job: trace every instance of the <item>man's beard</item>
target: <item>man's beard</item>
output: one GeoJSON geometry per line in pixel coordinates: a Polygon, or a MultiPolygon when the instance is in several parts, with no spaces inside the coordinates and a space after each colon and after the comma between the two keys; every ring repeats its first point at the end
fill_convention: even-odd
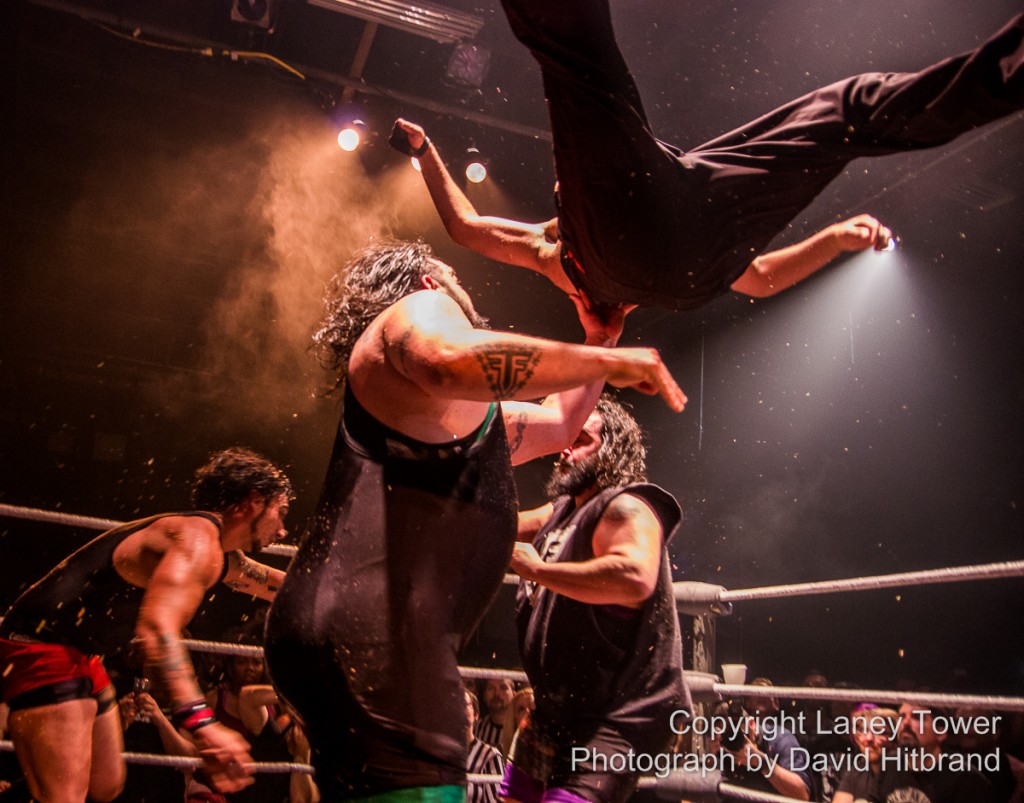
{"type": "Polygon", "coordinates": [[[556,465],[545,486],[545,492],[550,500],[565,495],[576,496],[587,490],[596,484],[597,478],[598,455],[594,454],[575,464],[571,464],[560,458],[556,465]]]}

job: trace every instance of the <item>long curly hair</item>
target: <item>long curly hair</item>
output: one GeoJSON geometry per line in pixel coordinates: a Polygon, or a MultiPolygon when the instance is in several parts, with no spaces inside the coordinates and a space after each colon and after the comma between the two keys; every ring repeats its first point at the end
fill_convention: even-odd
{"type": "Polygon", "coordinates": [[[331,391],[339,388],[345,381],[348,360],[355,343],[371,322],[383,311],[402,298],[422,288],[422,278],[437,273],[431,248],[423,242],[385,240],[370,245],[357,252],[347,265],[332,279],[325,297],[325,313],[314,336],[312,350],[324,367],[339,372],[331,391]]]}
{"type": "Polygon", "coordinates": [[[605,392],[600,398],[595,409],[602,419],[601,445],[597,453],[596,482],[600,489],[647,481],[646,468],[646,449],[643,443],[643,434],[641,428],[625,406],[611,395],[605,392]]]}

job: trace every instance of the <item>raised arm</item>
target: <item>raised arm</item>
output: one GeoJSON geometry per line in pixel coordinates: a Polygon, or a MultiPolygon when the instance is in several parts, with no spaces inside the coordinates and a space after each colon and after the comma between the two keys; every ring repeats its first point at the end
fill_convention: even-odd
{"type": "MultiPolygon", "coordinates": [[[[520,402],[507,402],[502,405],[513,464],[518,465],[540,456],[556,453],[571,445],[592,411],[604,387],[604,381],[599,381],[547,396],[540,405],[520,402]]],[[[594,308],[587,306],[579,296],[573,295],[572,299],[585,332],[585,345],[609,348],[616,346],[623,329],[625,317],[634,307],[594,308]]]]}
{"type": "Polygon", "coordinates": [[[797,244],[758,256],[731,286],[734,291],[754,297],[770,297],[790,287],[821,269],[842,253],[863,251],[869,249],[882,250],[889,246],[893,233],[870,215],[863,214],[829,226],[797,244]]]}
{"type": "Polygon", "coordinates": [[[662,552],[662,526],[649,506],[637,497],[624,493],[616,497],[607,508],[594,532],[592,544],[595,557],[587,561],[545,563],[531,544],[517,541],[510,564],[511,568],[523,578],[533,581],[569,598],[588,604],[614,604],[637,608],[652,594],[656,586],[662,552]]]}
{"type": "Polygon", "coordinates": [[[453,241],[490,259],[526,268],[548,275],[553,263],[558,263],[558,247],[549,233],[555,229],[554,221],[532,224],[489,216],[481,216],[447,170],[438,151],[427,139],[422,127],[400,118],[395,125],[405,132],[412,149],[418,151],[425,147],[418,159],[425,184],[442,222],[453,241]]]}
{"type": "Polygon", "coordinates": [[[136,628],[147,661],[159,674],[176,709],[172,720],[191,734],[206,763],[206,770],[217,788],[225,792],[237,791],[252,782],[244,765],[251,762],[247,745],[239,734],[217,722],[208,708],[197,682],[188,652],[181,641],[181,632],[196,612],[207,589],[216,582],[223,564],[218,533],[213,524],[199,517],[162,519],[158,524],[166,529],[166,550],[152,574],[142,601],[136,628]]]}
{"type": "Polygon", "coordinates": [[[391,367],[430,396],[471,401],[522,400],[534,399],[597,382],[607,382],[617,387],[630,387],[649,395],[660,394],[672,410],[681,411],[687,399],[670,375],[656,350],[647,348],[609,348],[568,344],[526,336],[474,329],[456,302],[444,292],[422,291],[405,297],[380,316],[384,356],[391,367]]]}
{"type": "Polygon", "coordinates": [[[240,549],[226,554],[228,567],[223,579],[224,584],[233,590],[268,601],[273,601],[284,580],[285,572],[254,560],[245,555],[240,549]]]}

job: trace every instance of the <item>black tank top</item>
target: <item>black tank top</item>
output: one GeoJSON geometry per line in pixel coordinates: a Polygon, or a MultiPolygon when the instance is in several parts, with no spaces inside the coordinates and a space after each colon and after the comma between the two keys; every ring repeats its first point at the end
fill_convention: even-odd
{"type": "Polygon", "coordinates": [[[316,514],[267,618],[267,661],[276,685],[301,714],[310,735],[318,781],[325,799],[379,793],[400,788],[458,783],[464,781],[467,722],[456,656],[500,588],[516,536],[516,498],[501,408],[494,404],[480,428],[463,439],[443,444],[424,444],[385,426],[364,410],[352,392],[346,391],[344,413],[316,514]]]}
{"type": "Polygon", "coordinates": [[[221,531],[221,524],[215,515],[203,512],[191,511],[158,515],[124,524],[103,533],[76,551],[18,597],[0,624],[0,636],[8,639],[37,641],[71,646],[85,654],[107,656],[127,647],[134,636],[137,616],[146,589],[130,583],[119,574],[113,564],[113,552],[126,538],[162,518],[173,516],[198,516],[208,519],[221,531]]]}
{"type": "MultiPolygon", "coordinates": [[[[690,708],[690,697],[682,675],[682,650],[667,553],[663,546],[659,576],[655,591],[640,610],[582,603],[535,584],[521,581],[517,594],[516,611],[523,666],[534,689],[537,705],[534,720],[540,730],[563,744],[601,724],[613,726],[639,750],[656,752],[665,748],[672,736],[669,726],[672,710],[690,708]]],[[[576,510],[572,496],[558,499],[551,517],[535,538],[534,545],[546,562],[580,562],[594,558],[592,543],[595,528],[610,502],[622,492],[637,496],[649,504],[661,522],[666,544],[680,524],[682,514],[676,501],[661,488],[648,484],[636,484],[602,491],[576,510]]]]}

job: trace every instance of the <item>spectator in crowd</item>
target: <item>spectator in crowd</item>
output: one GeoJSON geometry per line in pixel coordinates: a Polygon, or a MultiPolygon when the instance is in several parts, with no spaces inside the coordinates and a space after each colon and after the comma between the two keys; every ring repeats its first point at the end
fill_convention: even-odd
{"type": "Polygon", "coordinates": [[[946,736],[941,728],[936,728],[936,717],[948,718],[952,711],[904,702],[899,711],[901,717],[897,739],[897,748],[901,754],[900,762],[886,762],[878,787],[878,798],[887,803],[905,800],[920,801],[930,803],[988,803],[991,799],[991,784],[979,772],[955,770],[941,764],[931,768],[927,760],[940,757],[946,736]]]}
{"type": "MultiPolygon", "coordinates": [[[[833,700],[825,703],[820,709],[804,709],[807,726],[806,742],[797,734],[798,739],[805,744],[813,762],[816,757],[828,757],[823,768],[811,773],[817,789],[818,799],[823,803],[829,803],[838,787],[840,767],[844,766],[844,758],[854,750],[854,746],[848,735],[850,731],[849,719],[857,703],[833,700]]],[[[854,689],[854,684],[840,680],[832,687],[836,689],[854,689]]],[[[870,708],[874,704],[865,704],[870,708]]]]}
{"type": "MultiPolygon", "coordinates": [[[[153,688],[150,679],[144,676],[136,678],[131,691],[119,698],[119,710],[124,733],[124,746],[126,751],[139,753],[160,754],[195,757],[199,755],[195,745],[176,729],[154,695],[162,696],[159,689],[153,688]]],[[[120,803],[180,803],[184,797],[185,780],[180,772],[162,767],[133,763],[128,768],[124,790],[117,799],[120,803]]]]}
{"type": "Polygon", "coordinates": [[[881,762],[883,755],[890,747],[892,736],[900,719],[899,711],[876,707],[871,704],[864,704],[852,713],[850,741],[859,755],[866,757],[857,763],[867,766],[854,766],[841,774],[837,789],[831,798],[834,803],[850,803],[875,799],[882,770],[881,762]]]}
{"type": "MultiPolygon", "coordinates": [[[[503,736],[509,725],[513,698],[515,693],[513,681],[503,678],[488,678],[482,686],[482,697],[486,711],[477,721],[474,731],[476,738],[488,745],[501,749],[503,736]]],[[[507,743],[511,742],[510,735],[507,743]]]]}
{"type": "Polygon", "coordinates": [[[984,758],[982,773],[992,786],[992,803],[1007,803],[1013,795],[1017,785],[1016,780],[1010,766],[1009,756],[1002,748],[1003,724],[1008,715],[988,709],[963,707],[956,709],[954,716],[967,725],[963,733],[952,734],[943,746],[943,753],[984,758]],[[992,723],[992,727],[988,727],[987,723],[992,723]]]}
{"type": "Polygon", "coordinates": [[[495,783],[478,783],[471,781],[467,783],[467,803],[498,803],[497,781],[504,771],[504,759],[498,749],[480,740],[475,734],[475,726],[480,718],[479,700],[471,690],[465,688],[466,714],[468,723],[467,732],[467,774],[495,775],[495,783]]]}
{"type": "Polygon", "coordinates": [[[499,748],[503,758],[508,758],[513,739],[520,728],[524,727],[530,714],[536,707],[533,689],[526,685],[516,691],[507,710],[504,724],[502,730],[499,748]]]}
{"type": "MultiPolygon", "coordinates": [[[[736,784],[753,790],[782,795],[807,802],[812,799],[813,782],[807,771],[795,768],[804,764],[802,750],[795,736],[770,716],[764,719],[747,711],[741,702],[736,701],[729,703],[723,702],[716,707],[714,715],[727,723],[726,731],[709,739],[708,752],[720,749],[731,755],[731,760],[722,759],[726,778],[736,784]]],[[[758,706],[772,708],[771,703],[758,702],[758,706]]],[[[754,701],[772,699],[750,697],[754,701]]]]}

